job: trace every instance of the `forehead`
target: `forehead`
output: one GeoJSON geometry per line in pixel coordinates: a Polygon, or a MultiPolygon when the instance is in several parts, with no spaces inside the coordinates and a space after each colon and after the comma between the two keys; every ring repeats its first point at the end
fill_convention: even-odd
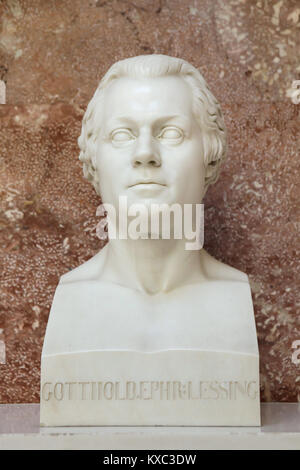
{"type": "Polygon", "coordinates": [[[175,76],[164,76],[166,77],[148,78],[143,78],[139,79],[124,77],[117,79],[110,83],[104,91],[104,101],[103,112],[105,120],[112,118],[121,117],[125,116],[137,120],[147,117],[157,117],[167,115],[183,115],[188,118],[193,119],[192,104],[192,93],[190,87],[181,77],[175,76]]]}

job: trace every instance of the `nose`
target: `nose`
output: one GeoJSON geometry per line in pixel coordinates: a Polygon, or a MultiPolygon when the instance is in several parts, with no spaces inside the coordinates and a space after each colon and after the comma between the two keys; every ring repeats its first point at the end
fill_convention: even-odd
{"type": "Polygon", "coordinates": [[[146,131],[141,133],[137,139],[135,150],[132,160],[133,167],[143,166],[142,165],[146,166],[157,167],[161,166],[161,159],[158,150],[155,145],[154,139],[151,132],[146,131]]]}

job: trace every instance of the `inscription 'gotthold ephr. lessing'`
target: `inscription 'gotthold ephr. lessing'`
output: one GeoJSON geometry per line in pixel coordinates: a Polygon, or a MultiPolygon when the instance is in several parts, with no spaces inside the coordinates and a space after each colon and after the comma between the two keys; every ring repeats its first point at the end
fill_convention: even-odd
{"type": "Polygon", "coordinates": [[[41,393],[44,401],[54,400],[58,401],[65,400],[179,400],[235,400],[244,395],[251,400],[255,400],[258,394],[257,385],[255,381],[241,383],[236,381],[225,382],[211,381],[204,381],[183,383],[180,381],[143,381],[137,382],[133,381],[119,382],[110,382],[95,381],[89,382],[79,381],[77,382],[58,382],[54,384],[50,382],[45,382],[42,387],[41,393]]]}
{"type": "MultiPolygon", "coordinates": [[[[42,354],[41,425],[260,425],[258,349],[251,294],[247,275],[214,259],[204,249],[188,251],[186,232],[180,237],[173,236],[177,227],[171,222],[170,238],[165,238],[159,227],[141,223],[139,236],[111,237],[104,249],[82,265],[61,276],[52,304],[42,354]]],[[[185,60],[161,55],[149,55],[131,58],[115,63],[104,76],[86,110],[79,139],[84,175],[92,184],[106,206],[115,207],[116,218],[108,217],[108,232],[119,227],[121,217],[131,218],[133,213],[123,214],[120,200],[125,198],[129,207],[144,208],[200,205],[209,186],[216,181],[226,154],[226,131],[220,107],[199,71],[185,60]]]]}

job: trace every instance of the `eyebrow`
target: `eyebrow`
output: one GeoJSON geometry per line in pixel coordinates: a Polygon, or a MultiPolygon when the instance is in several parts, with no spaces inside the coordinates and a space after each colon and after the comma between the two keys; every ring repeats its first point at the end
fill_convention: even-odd
{"type": "MultiPolygon", "coordinates": [[[[136,121],[132,118],[128,116],[124,115],[120,115],[122,116],[113,117],[107,122],[107,126],[111,127],[112,126],[125,123],[131,125],[136,125],[136,121]]],[[[175,115],[168,115],[159,117],[155,120],[155,124],[160,124],[174,120],[178,120],[187,124],[189,123],[189,119],[187,116],[183,115],[173,114],[175,115]]]]}

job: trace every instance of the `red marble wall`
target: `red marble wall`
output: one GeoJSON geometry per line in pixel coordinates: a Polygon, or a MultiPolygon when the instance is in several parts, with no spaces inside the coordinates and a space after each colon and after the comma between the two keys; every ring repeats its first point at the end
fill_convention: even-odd
{"type": "Polygon", "coordinates": [[[0,78],[7,83],[7,105],[0,105],[0,332],[6,347],[6,364],[0,364],[0,403],[38,402],[41,348],[50,307],[59,276],[90,258],[102,246],[95,233],[96,208],[100,202],[92,187],[83,177],[78,155],[77,139],[84,111],[102,75],[114,61],[127,57],[147,53],[161,53],[182,57],[199,67],[222,106],[230,138],[229,155],[217,184],[210,188],[206,197],[206,248],[215,257],[247,273],[251,282],[258,334],[261,363],[261,396],[263,401],[300,401],[300,366],[292,362],[292,342],[300,338],[299,293],[299,188],[300,106],[291,101],[291,83],[300,77],[300,8],[298,0],[273,1],[231,0],[97,0],[7,0],[0,3],[0,78]]]}

